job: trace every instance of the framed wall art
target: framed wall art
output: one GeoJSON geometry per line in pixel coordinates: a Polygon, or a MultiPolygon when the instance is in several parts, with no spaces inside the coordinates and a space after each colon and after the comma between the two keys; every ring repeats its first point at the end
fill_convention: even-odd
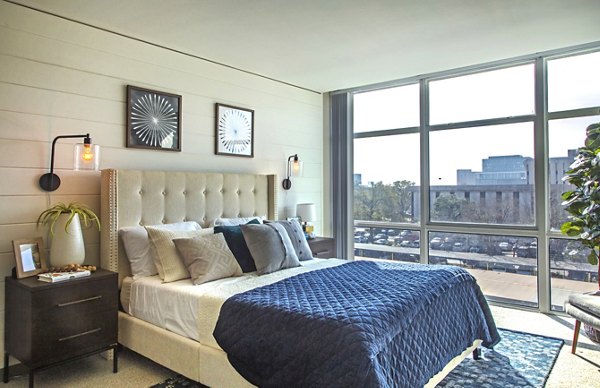
{"type": "Polygon", "coordinates": [[[141,148],[172,151],[181,151],[181,96],[169,93],[151,90],[127,85],[127,107],[126,148],[141,148]]]}
{"type": "Polygon", "coordinates": [[[216,103],[215,147],[215,153],[218,155],[226,155],[246,157],[253,157],[254,131],[254,111],[252,110],[216,103]]]}
{"type": "Polygon", "coordinates": [[[13,240],[13,246],[16,264],[16,274],[17,278],[23,278],[33,276],[47,271],[48,268],[44,253],[42,237],[36,238],[13,240]]]}

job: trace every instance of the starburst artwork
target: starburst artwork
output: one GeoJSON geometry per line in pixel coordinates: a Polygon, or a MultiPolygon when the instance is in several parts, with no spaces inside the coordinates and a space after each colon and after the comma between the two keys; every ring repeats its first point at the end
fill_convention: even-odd
{"type": "Polygon", "coordinates": [[[253,157],[253,121],[254,111],[252,110],[235,107],[221,104],[216,104],[216,129],[215,138],[216,144],[215,153],[222,155],[231,155],[238,156],[253,157]]]}
{"type": "Polygon", "coordinates": [[[128,96],[127,135],[127,147],[145,148],[180,151],[181,96],[172,94],[127,86],[128,96]]]}

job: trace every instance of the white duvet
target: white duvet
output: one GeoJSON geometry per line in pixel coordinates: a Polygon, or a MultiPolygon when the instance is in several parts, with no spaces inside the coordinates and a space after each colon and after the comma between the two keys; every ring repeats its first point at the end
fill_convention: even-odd
{"type": "Polygon", "coordinates": [[[231,296],[258,287],[274,283],[284,278],[318,269],[336,266],[347,262],[339,259],[316,259],[302,262],[302,266],[275,272],[270,274],[259,276],[254,272],[238,277],[221,279],[200,285],[193,285],[190,279],[186,279],[170,283],[163,283],[158,276],[146,277],[133,280],[131,284],[129,303],[127,311],[133,316],[178,334],[195,340],[204,345],[220,349],[212,334],[216,325],[222,304],[231,296]]]}

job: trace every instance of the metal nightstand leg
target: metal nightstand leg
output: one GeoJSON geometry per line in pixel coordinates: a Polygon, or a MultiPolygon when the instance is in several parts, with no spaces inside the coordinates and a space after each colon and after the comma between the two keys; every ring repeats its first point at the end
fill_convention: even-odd
{"type": "Polygon", "coordinates": [[[117,373],[118,371],[118,348],[117,350],[118,345],[115,345],[113,348],[113,373],[117,373]]]}
{"type": "Polygon", "coordinates": [[[8,352],[4,352],[4,362],[3,377],[3,381],[4,383],[8,383],[9,379],[9,356],[8,352]]]}

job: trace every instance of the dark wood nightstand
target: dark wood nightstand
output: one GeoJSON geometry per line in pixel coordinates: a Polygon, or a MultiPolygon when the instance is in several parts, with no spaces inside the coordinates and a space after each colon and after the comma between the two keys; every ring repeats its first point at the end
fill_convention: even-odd
{"type": "MultiPolygon", "coordinates": [[[[88,277],[54,283],[41,282],[35,277],[22,279],[6,278],[5,289],[5,338],[4,371],[3,379],[5,383],[9,381],[9,355],[19,360],[29,371],[29,386],[33,387],[35,371],[54,365],[116,348],[117,344],[118,284],[117,273],[99,269],[88,277]]],[[[117,352],[114,350],[113,365],[113,372],[117,373],[117,352]]]]}
{"type": "Polygon", "coordinates": [[[315,237],[315,238],[307,240],[312,252],[314,258],[336,258],[336,246],[334,238],[326,237],[315,237]]]}

